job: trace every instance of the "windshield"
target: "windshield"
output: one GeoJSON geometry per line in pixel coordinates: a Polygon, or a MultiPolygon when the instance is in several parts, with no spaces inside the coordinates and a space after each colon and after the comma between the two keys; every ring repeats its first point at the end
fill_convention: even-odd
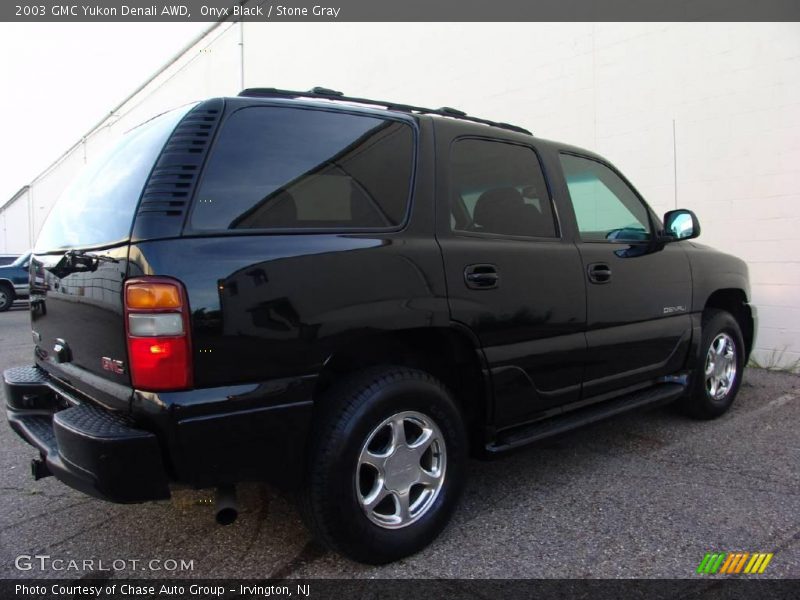
{"type": "Polygon", "coordinates": [[[14,260],[10,265],[16,267],[24,265],[26,261],[27,262],[29,258],[31,253],[29,252],[20,256],[14,260]]]}
{"type": "Polygon", "coordinates": [[[111,244],[129,239],[133,218],[145,182],[167,139],[179,121],[194,105],[188,105],[163,114],[137,127],[123,136],[111,149],[94,162],[90,163],[64,191],[49,214],[36,242],[35,252],[43,252],[78,247],[88,248],[111,244]]]}

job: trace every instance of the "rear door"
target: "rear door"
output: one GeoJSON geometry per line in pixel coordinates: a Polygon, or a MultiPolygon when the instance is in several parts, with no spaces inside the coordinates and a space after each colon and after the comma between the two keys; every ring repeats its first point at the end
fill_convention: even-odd
{"type": "Polygon", "coordinates": [[[570,152],[561,152],[560,159],[579,236],[577,243],[583,266],[583,276],[587,283],[587,338],[588,348],[583,396],[587,398],[646,383],[658,377],[676,372],[682,368],[690,339],[691,274],[687,256],[679,244],[658,247],[651,244],[658,223],[646,204],[625,179],[608,164],[597,158],[570,152]]]}
{"type": "Polygon", "coordinates": [[[123,137],[111,150],[88,166],[63,193],[49,215],[37,240],[30,268],[32,330],[35,343],[36,363],[79,394],[84,393],[113,408],[126,408],[130,390],[122,298],[122,284],[127,274],[129,241],[132,224],[143,188],[169,136],[190,106],[160,116],[134,129],[123,137]]]}
{"type": "Polygon", "coordinates": [[[585,347],[585,289],[580,258],[576,246],[561,234],[539,153],[533,145],[510,139],[471,136],[441,139],[449,124],[437,124],[440,183],[438,197],[449,199],[438,211],[437,234],[443,253],[452,319],[469,327],[478,336],[490,369],[495,397],[494,424],[500,428],[539,418],[560,410],[560,405],[579,398],[585,347]]]}

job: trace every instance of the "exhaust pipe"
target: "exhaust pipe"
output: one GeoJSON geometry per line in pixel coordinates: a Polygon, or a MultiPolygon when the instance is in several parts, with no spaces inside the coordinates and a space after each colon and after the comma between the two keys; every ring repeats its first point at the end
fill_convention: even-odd
{"type": "Polygon", "coordinates": [[[235,488],[232,484],[217,487],[216,494],[215,517],[216,522],[220,525],[230,525],[238,518],[238,506],[235,488]]]}

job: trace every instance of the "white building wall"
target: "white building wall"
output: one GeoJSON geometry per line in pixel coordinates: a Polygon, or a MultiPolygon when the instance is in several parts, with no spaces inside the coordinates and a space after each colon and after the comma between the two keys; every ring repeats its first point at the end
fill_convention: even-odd
{"type": "Polygon", "coordinates": [[[239,26],[235,24],[223,24],[212,31],[158,75],[142,90],[111,114],[30,184],[32,227],[22,226],[19,217],[23,213],[19,207],[27,201],[27,197],[20,197],[10,205],[0,210],[0,226],[8,222],[5,231],[0,228],[0,247],[9,252],[24,252],[34,244],[35,238],[59,195],[80,169],[89,161],[101,154],[112,143],[129,129],[165,111],[183,104],[211,96],[234,95],[239,92],[240,68],[239,26]]]}
{"type": "Polygon", "coordinates": [[[28,241],[30,237],[30,221],[29,217],[31,193],[30,188],[21,191],[13,202],[4,209],[0,209],[0,253],[17,253],[28,247],[28,241]]]}
{"type": "Polygon", "coordinates": [[[283,24],[279,27],[248,23],[245,27],[246,85],[307,89],[313,85],[329,86],[349,94],[433,106],[451,105],[472,114],[522,125],[541,137],[557,139],[597,151],[613,162],[628,176],[659,214],[679,206],[694,209],[703,225],[702,242],[741,256],[750,266],[754,300],[760,315],[756,357],[763,363],[796,364],[800,359],[800,76],[800,28],[799,24],[705,23],[584,24],[283,24]]]}
{"type": "MultiPolygon", "coordinates": [[[[758,359],[788,365],[800,360],[800,77],[800,24],[738,23],[554,24],[532,23],[502,24],[248,23],[243,27],[244,85],[306,89],[319,84],[352,94],[431,106],[450,105],[476,115],[523,125],[541,137],[558,139],[595,150],[612,160],[633,182],[659,214],[676,206],[695,209],[704,227],[700,241],[740,256],[750,264],[754,303],[759,307],[758,359]]],[[[240,87],[240,26],[225,24],[212,31],[86,139],[87,157],[135,124],[169,108],[198,98],[236,93],[240,87]]],[[[77,147],[65,160],[31,184],[35,233],[66,180],[83,161],[83,147],[77,147]]],[[[30,245],[1,232],[0,246],[19,251],[30,245]]],[[[20,201],[0,212],[0,222],[21,218],[20,201]]]]}

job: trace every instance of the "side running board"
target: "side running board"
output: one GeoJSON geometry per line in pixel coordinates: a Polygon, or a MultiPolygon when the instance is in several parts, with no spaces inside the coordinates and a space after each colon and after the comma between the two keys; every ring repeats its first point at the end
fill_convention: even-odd
{"type": "Polygon", "coordinates": [[[500,432],[495,442],[486,447],[489,452],[501,452],[573,430],[578,428],[622,413],[641,408],[667,404],[677,399],[686,391],[686,387],[679,383],[663,383],[650,388],[579,409],[541,421],[500,432]]]}

